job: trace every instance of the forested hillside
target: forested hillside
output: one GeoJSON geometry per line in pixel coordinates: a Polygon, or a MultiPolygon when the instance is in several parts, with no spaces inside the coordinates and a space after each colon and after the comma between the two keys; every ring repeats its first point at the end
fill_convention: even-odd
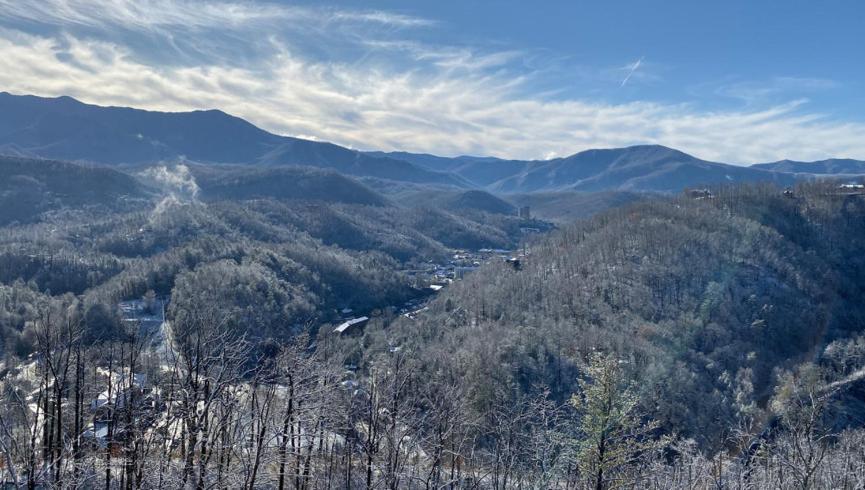
{"type": "Polygon", "coordinates": [[[424,206],[428,207],[433,206],[443,209],[456,212],[473,211],[479,211],[493,214],[510,215],[517,215],[517,209],[513,204],[502,198],[490,193],[479,190],[450,190],[423,188],[414,188],[388,192],[392,199],[407,206],[415,207],[424,206]]]}
{"type": "Polygon", "coordinates": [[[521,206],[529,206],[533,216],[562,223],[572,223],[577,220],[587,218],[604,211],[652,197],[652,194],[622,191],[584,192],[570,191],[568,192],[541,192],[509,195],[508,199],[515,204],[521,206]]]}
{"type": "Polygon", "coordinates": [[[201,198],[208,201],[229,200],[244,200],[268,198],[310,200],[351,204],[383,206],[389,203],[380,195],[355,180],[333,171],[306,167],[219,166],[189,165],[190,172],[201,192],[201,198]]]}
{"type": "Polygon", "coordinates": [[[146,190],[131,176],[111,169],[76,165],[71,163],[4,156],[0,155],[0,227],[14,222],[27,223],[36,220],[42,212],[66,208],[90,208],[98,211],[129,209],[141,204],[148,196],[146,190]]]}
{"type": "MultiPolygon", "coordinates": [[[[583,450],[597,376],[612,376],[629,401],[624,450],[651,456],[654,450],[685,452],[695,459],[745,452],[723,468],[729,478],[741,478],[739,463],[760,456],[748,447],[781,452],[795,427],[784,398],[819,391],[821,403],[803,402],[802,410],[819,409],[820,421],[809,434],[834,434],[863,426],[863,411],[865,298],[865,201],[859,193],[830,183],[809,184],[785,191],[773,186],[726,187],[669,197],[622,193],[552,193],[509,196],[513,204],[486,192],[400,187],[386,197],[356,180],[322,169],[166,164],[117,170],[49,161],[6,158],[4,197],[16,213],[0,231],[0,354],[5,364],[4,387],[38,393],[57,410],[72,402],[51,383],[68,383],[45,371],[41,382],[26,373],[48,367],[35,357],[57,348],[80,349],[92,343],[138,354],[128,369],[160,379],[191,372],[176,362],[200,362],[189,352],[200,339],[230,359],[231,373],[213,402],[229,403],[243,385],[267,398],[259,409],[276,410],[278,385],[264,380],[289,375],[299,362],[309,377],[334,387],[318,392],[308,387],[297,403],[329,403],[334,414],[307,414],[332,441],[318,445],[329,454],[306,455],[310,481],[341,481],[321,466],[326,458],[348,473],[361,456],[372,471],[346,480],[404,482],[426,471],[426,482],[475,479],[497,489],[550,478],[590,484],[583,450]],[[449,286],[423,308],[432,274],[458,250],[514,248],[523,241],[512,261],[494,260],[449,286]],[[167,322],[156,330],[131,330],[119,304],[151,305],[151,316],[162,307],[167,322]],[[345,319],[343,311],[374,316],[362,336],[335,336],[331,326],[345,319]],[[561,220],[590,215],[547,236],[525,235],[553,229],[547,222],[514,216],[514,204],[531,206],[537,214],[561,220]],[[396,314],[403,303],[417,310],[405,315],[396,314]]],[[[15,427],[32,414],[32,396],[9,392],[5,421],[15,427]]],[[[114,372],[98,349],[52,353],[114,372]]],[[[52,416],[53,430],[82,435],[86,417],[71,422],[52,416]]],[[[250,418],[229,410],[224,416],[265,427],[278,420],[258,411],[250,418]]],[[[104,375],[81,373],[82,395],[103,388],[104,375]]],[[[607,470],[634,479],[632,464],[621,460],[607,470]]],[[[141,471],[158,460],[144,458],[123,471],[141,471]]],[[[190,463],[206,482],[211,462],[190,463]]],[[[190,478],[167,464],[163,478],[190,478]]],[[[153,400],[161,404],[174,395],[160,389],[153,400]]],[[[64,450],[42,437],[50,453],[64,450]]],[[[179,435],[184,446],[205,444],[179,435]]],[[[148,418],[164,410],[150,405],[148,418]]]]}
{"type": "Polygon", "coordinates": [[[520,236],[520,219],[482,212],[399,206],[353,179],[331,171],[304,167],[278,168],[240,166],[160,165],[119,170],[61,162],[5,157],[0,160],[0,198],[4,205],[0,216],[0,281],[12,296],[30,299],[7,305],[0,324],[0,358],[31,353],[36,346],[29,327],[36,304],[66,294],[82,296],[86,312],[99,307],[110,320],[119,301],[140,298],[149,291],[173,299],[172,304],[199,303],[198,294],[207,295],[227,312],[251,308],[256,314],[235,327],[263,338],[283,339],[336,317],[338,309],[351,308],[363,312],[396,305],[422,295],[424,284],[400,272],[430,261],[445,261],[452,248],[513,247],[520,236]]]}
{"type": "Polygon", "coordinates": [[[559,488],[612,487],[617,480],[641,487],[699,486],[721,479],[760,486],[785,481],[832,486],[859,473],[865,460],[836,466],[862,438],[865,351],[862,347],[865,208],[862,198],[826,183],[783,191],[774,187],[731,187],[674,198],[646,199],[581,221],[525,244],[516,261],[492,261],[444,290],[423,309],[397,317],[390,306],[418,298],[423,285],[399,271],[448,252],[448,240],[509,240],[508,216],[487,215],[487,222],[424,208],[268,199],[175,202],[155,209],[84,220],[73,209],[63,213],[64,227],[52,222],[5,228],[0,240],[2,325],[7,456],[23,481],[131,480],[143,486],[213,482],[219,486],[354,485],[426,488],[451,482],[461,487],[508,488],[530,485],[559,488]],[[114,311],[119,301],[139,298],[144,308],[163,308],[168,322],[149,334],[114,311]],[[85,401],[109,387],[140,401],[114,415],[84,409],[85,401]],[[331,331],[340,309],[378,312],[361,336],[339,336],[331,331]],[[46,420],[46,436],[26,438],[34,395],[46,420]],[[89,445],[69,447],[58,441],[77,433],[89,445]],[[796,453],[802,443],[819,452],[819,458],[796,453]],[[74,400],[53,387],[74,384],[74,400]],[[185,452],[147,450],[153,443],[185,452]],[[205,412],[187,410],[204,399],[205,412]],[[811,467],[807,478],[792,468],[811,467]]]}
{"type": "Polygon", "coordinates": [[[839,196],[829,185],[802,187],[789,196],[772,187],[721,189],[713,199],[653,200],[615,210],[567,228],[532,248],[518,271],[506,265],[484,268],[437,299],[421,330],[427,335],[417,340],[418,325],[406,324],[404,335],[418,349],[443,349],[469,361],[465,378],[477,383],[476,393],[483,393],[500,383],[503,395],[514,389],[527,395],[545,384],[563,400],[577,389],[575,375],[583,359],[592,351],[614,352],[640,374],[646,408],[669,429],[696,439],[706,447],[718,447],[737,418],[754,415],[773,392],[776,371],[814,358],[828,342],[859,332],[865,324],[864,301],[865,260],[860,252],[865,242],[865,203],[860,196],[839,196]],[[497,372],[486,372],[490,365],[502,368],[497,372]]]}
{"type": "MultiPolygon", "coordinates": [[[[825,478],[834,461],[826,453],[840,448],[827,446],[842,430],[862,427],[862,332],[865,325],[865,263],[860,252],[865,244],[865,202],[860,195],[843,195],[832,184],[814,184],[786,192],[772,186],[719,188],[711,197],[650,200],[608,212],[566,228],[530,248],[517,267],[504,263],[487,266],[437,297],[426,316],[397,321],[384,330],[367,334],[374,347],[355,351],[355,362],[375,362],[369,351],[385,353],[396,344],[419,372],[417,379],[456,380],[463,420],[482,421],[489,432],[474,441],[497,458],[526,458],[517,472],[539,470],[533,447],[507,445],[509,434],[499,424],[527,417],[514,428],[526,445],[550,426],[532,417],[552,417],[548,407],[566,406],[573,393],[587,393],[582,377],[597,355],[612,357],[630,384],[639,420],[656,422],[649,432],[690,440],[709,455],[735,454],[731,463],[744,464],[759,456],[769,469],[791,457],[786,444],[809,444],[821,455],[808,463],[825,478]],[[796,425],[807,412],[812,419],[808,428],[796,425]]],[[[749,478],[742,470],[719,463],[726,473],[714,478],[749,478]]],[[[777,475],[750,476],[768,485],[784,472],[777,475]]]]}
{"type": "Polygon", "coordinates": [[[774,187],[730,187],[673,198],[648,199],[608,211],[525,243],[513,261],[494,260],[441,291],[426,307],[397,316],[393,305],[420,300],[425,283],[402,272],[432,258],[449,255],[448,240],[509,240],[508,216],[487,215],[488,222],[423,208],[268,199],[175,202],[153,209],[85,219],[74,210],[44,217],[42,223],[4,228],[0,238],[0,319],[2,323],[3,455],[20,484],[89,482],[138,486],[311,487],[343,486],[520,488],[707,487],[721,480],[737,485],[858,488],[865,463],[854,449],[863,441],[865,372],[864,285],[865,200],[827,182],[784,191],[774,187]],[[363,333],[342,336],[332,332],[340,311],[376,312],[363,333]]]}

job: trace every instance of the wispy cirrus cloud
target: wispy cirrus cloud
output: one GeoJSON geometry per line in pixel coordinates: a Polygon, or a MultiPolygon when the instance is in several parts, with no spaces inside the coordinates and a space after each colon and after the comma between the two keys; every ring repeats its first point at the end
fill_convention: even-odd
{"type": "MultiPolygon", "coordinates": [[[[527,53],[518,49],[493,49],[422,42],[410,36],[417,29],[435,29],[436,22],[397,13],[286,6],[267,3],[202,3],[183,0],[155,0],[147,3],[128,0],[49,0],[32,7],[13,0],[0,0],[0,78],[0,89],[18,93],[74,96],[87,102],[170,111],[217,107],[277,133],[330,141],[361,149],[407,150],[447,154],[485,154],[517,158],[562,156],[584,149],[646,143],[666,144],[708,159],[741,163],[787,158],[810,159],[837,156],[865,157],[865,125],[809,112],[807,102],[796,100],[739,110],[707,111],[694,105],[639,101],[617,103],[533,88],[543,72],[526,66],[527,53]],[[145,33],[184,55],[165,62],[154,61],[152,48],[116,34],[118,29],[145,33]],[[27,28],[28,23],[53,26],[55,30],[27,28]],[[316,18],[317,22],[283,22],[301,18],[316,18]]],[[[614,88],[635,82],[644,69],[643,61],[630,63],[625,78],[602,78],[614,88]]]]}
{"type": "Polygon", "coordinates": [[[437,23],[432,20],[396,13],[380,11],[355,11],[337,10],[331,12],[330,18],[337,21],[355,21],[375,23],[399,27],[419,27],[432,26],[437,23]]]}
{"type": "Polygon", "coordinates": [[[770,101],[775,98],[788,96],[792,94],[802,95],[828,91],[838,87],[839,83],[833,80],[824,78],[780,76],[769,80],[755,81],[737,81],[723,84],[715,89],[715,93],[722,96],[737,99],[749,104],[755,104],[770,101]]]}
{"type": "Polygon", "coordinates": [[[164,28],[234,28],[258,24],[271,24],[289,21],[303,21],[367,23],[399,27],[414,27],[434,25],[433,21],[397,13],[371,10],[345,10],[307,7],[263,2],[168,0],[42,0],[38,2],[22,2],[18,0],[0,0],[0,13],[9,19],[54,25],[63,27],[82,26],[107,28],[112,27],[145,30],[164,28]]]}
{"type": "Polygon", "coordinates": [[[275,39],[284,45],[291,44],[292,51],[309,53],[321,57],[355,56],[357,40],[380,34],[392,35],[406,29],[417,29],[434,25],[434,21],[398,13],[370,10],[352,10],[244,0],[41,0],[37,2],[22,2],[18,0],[0,0],[0,26],[35,34],[61,36],[71,34],[78,37],[108,40],[131,49],[137,57],[154,64],[185,65],[219,64],[224,65],[249,65],[272,55],[271,41],[275,39]]]}

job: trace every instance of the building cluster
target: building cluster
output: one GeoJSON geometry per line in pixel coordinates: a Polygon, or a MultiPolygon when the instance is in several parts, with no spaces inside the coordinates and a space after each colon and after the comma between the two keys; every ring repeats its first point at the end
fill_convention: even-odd
{"type": "MultiPolygon", "coordinates": [[[[420,283],[425,283],[440,286],[445,286],[464,277],[466,273],[474,271],[484,263],[493,259],[510,257],[511,250],[483,248],[477,251],[461,250],[455,250],[448,261],[441,263],[431,261],[427,262],[420,267],[400,271],[405,274],[418,278],[420,283]]],[[[439,288],[433,288],[436,293],[439,288]]]]}
{"type": "Polygon", "coordinates": [[[838,195],[865,195],[865,184],[855,183],[846,183],[838,186],[838,195]]]}
{"type": "MultiPolygon", "coordinates": [[[[423,287],[425,294],[407,301],[401,305],[387,308],[389,312],[413,319],[426,310],[429,299],[441,291],[450,284],[463,278],[466,274],[476,270],[483,264],[490,261],[503,261],[515,269],[520,270],[522,254],[514,254],[512,250],[485,248],[476,251],[466,250],[454,250],[448,261],[441,263],[430,261],[410,269],[401,270],[404,274],[417,278],[417,283],[423,287]]],[[[332,330],[335,335],[353,335],[362,333],[369,321],[371,316],[376,316],[376,311],[362,316],[358,315],[350,308],[344,308],[340,312],[340,323],[332,330]]]]}

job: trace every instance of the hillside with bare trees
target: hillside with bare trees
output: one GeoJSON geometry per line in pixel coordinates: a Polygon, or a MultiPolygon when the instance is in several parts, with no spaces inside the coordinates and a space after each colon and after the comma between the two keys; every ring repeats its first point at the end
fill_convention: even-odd
{"type": "Polygon", "coordinates": [[[858,195],[840,194],[833,184],[813,184],[784,192],[774,187],[731,187],[644,201],[598,215],[526,243],[512,261],[491,260],[409,316],[382,307],[361,333],[338,335],[319,313],[343,279],[358,285],[352,305],[361,309],[399,300],[401,285],[385,273],[397,259],[294,241],[291,249],[268,243],[266,226],[235,228],[242,215],[228,206],[180,207],[169,213],[173,231],[194,225],[198,238],[189,244],[156,232],[136,250],[178,250],[143,261],[163,265],[133,273],[115,237],[98,248],[115,247],[113,258],[57,253],[51,265],[71,272],[82,259],[94,274],[79,289],[39,286],[50,274],[0,285],[0,319],[6,328],[0,416],[0,473],[10,485],[31,488],[621,488],[860,488],[865,461],[861,452],[865,361],[861,306],[865,204],[858,195]],[[236,239],[238,229],[257,235],[236,239]]]}

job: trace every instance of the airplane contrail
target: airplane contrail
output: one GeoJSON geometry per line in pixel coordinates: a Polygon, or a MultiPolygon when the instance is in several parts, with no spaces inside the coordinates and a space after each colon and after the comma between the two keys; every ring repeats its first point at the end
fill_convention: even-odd
{"type": "Polygon", "coordinates": [[[634,74],[641,64],[644,58],[644,56],[640,58],[632,65],[630,70],[626,77],[625,77],[621,83],[620,88],[624,87],[631,77],[634,74]]]}

